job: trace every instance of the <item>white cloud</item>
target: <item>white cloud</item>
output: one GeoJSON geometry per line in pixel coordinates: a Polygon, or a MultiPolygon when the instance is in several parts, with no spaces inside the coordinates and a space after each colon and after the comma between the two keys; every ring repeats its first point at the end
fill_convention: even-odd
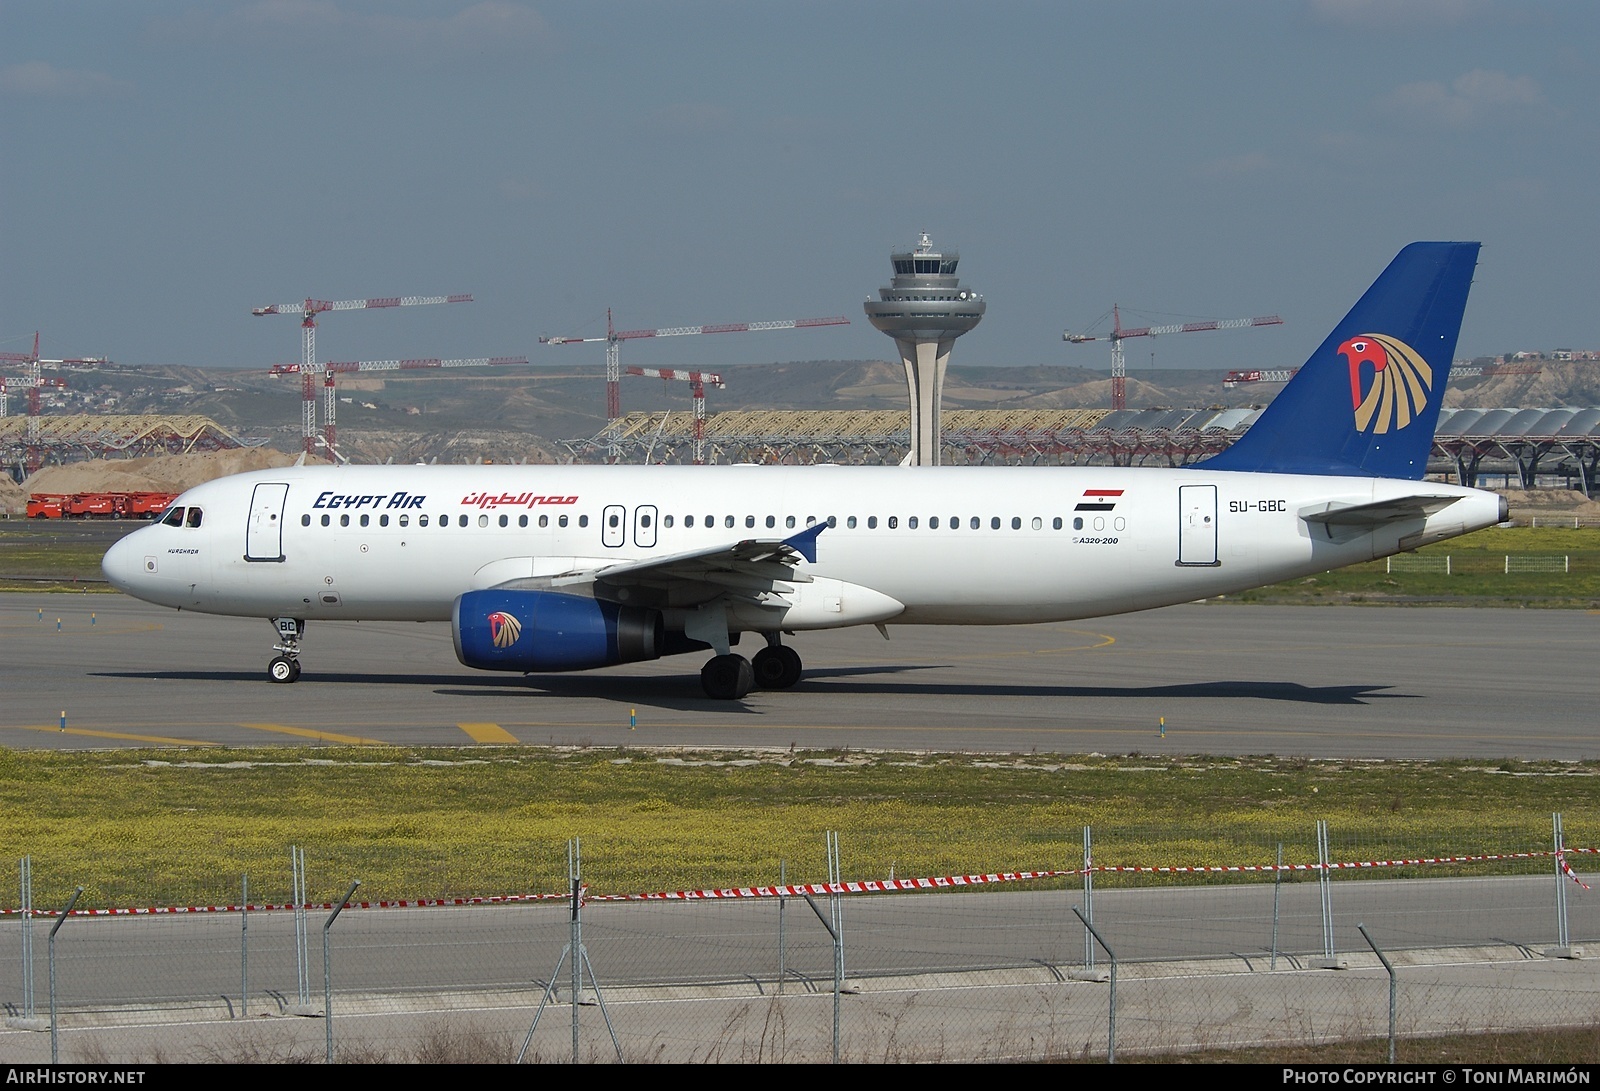
{"type": "Polygon", "coordinates": [[[77,69],[58,68],[44,61],[31,61],[0,69],[0,91],[16,95],[35,97],[74,98],[78,99],[120,96],[132,92],[132,85],[102,73],[77,69]]]}
{"type": "Polygon", "coordinates": [[[1527,76],[1513,77],[1498,71],[1474,70],[1458,77],[1448,85],[1438,81],[1426,81],[1402,85],[1376,101],[1381,110],[1408,123],[1432,128],[1465,129],[1475,125],[1531,115],[1544,107],[1545,100],[1537,84],[1527,76]]]}

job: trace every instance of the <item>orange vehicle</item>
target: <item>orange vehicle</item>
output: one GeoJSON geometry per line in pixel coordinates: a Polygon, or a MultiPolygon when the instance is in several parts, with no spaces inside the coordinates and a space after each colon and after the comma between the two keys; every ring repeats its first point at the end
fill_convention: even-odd
{"type": "Polygon", "coordinates": [[[86,492],[75,494],[34,494],[30,496],[27,507],[27,517],[34,518],[152,519],[169,506],[178,494],[167,492],[86,492]]]}

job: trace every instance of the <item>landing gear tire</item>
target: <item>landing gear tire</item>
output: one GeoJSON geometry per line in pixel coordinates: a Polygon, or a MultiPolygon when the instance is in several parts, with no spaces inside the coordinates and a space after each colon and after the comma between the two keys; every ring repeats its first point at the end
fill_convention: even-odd
{"type": "Polygon", "coordinates": [[[754,672],[750,661],[736,654],[718,655],[705,664],[701,676],[703,689],[710,698],[721,700],[737,700],[746,696],[755,685],[754,672]]]}
{"type": "Polygon", "coordinates": [[[291,683],[297,680],[302,670],[297,660],[284,656],[277,656],[270,661],[268,667],[268,674],[269,680],[275,683],[291,683]]]}
{"type": "Polygon", "coordinates": [[[792,648],[781,645],[770,645],[753,656],[752,665],[756,686],[763,689],[787,689],[795,685],[801,677],[803,667],[800,657],[792,648]]]}

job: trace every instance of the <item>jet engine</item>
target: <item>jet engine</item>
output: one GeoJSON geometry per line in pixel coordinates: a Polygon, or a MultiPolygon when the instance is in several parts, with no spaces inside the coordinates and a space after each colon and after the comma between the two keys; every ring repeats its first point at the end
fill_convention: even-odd
{"type": "Polygon", "coordinates": [[[468,592],[458,597],[453,607],[452,626],[456,655],[463,664],[477,669],[529,672],[550,672],[578,670],[659,658],[664,644],[662,616],[658,611],[556,592],[488,589],[468,592]]]}

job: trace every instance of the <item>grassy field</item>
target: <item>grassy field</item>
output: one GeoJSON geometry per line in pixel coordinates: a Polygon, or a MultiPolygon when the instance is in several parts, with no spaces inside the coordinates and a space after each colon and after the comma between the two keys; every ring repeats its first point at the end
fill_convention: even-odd
{"type": "MultiPolygon", "coordinates": [[[[1338,859],[1362,859],[1547,849],[1551,811],[1563,811],[1569,843],[1583,846],[1600,838],[1600,763],[1437,763],[1084,757],[1075,760],[869,753],[660,753],[610,750],[353,748],[306,750],[0,752],[0,823],[8,857],[33,856],[37,904],[53,904],[82,883],[87,906],[233,901],[242,871],[261,900],[286,900],[288,845],[300,844],[310,860],[313,898],[326,899],[358,877],[368,899],[558,891],[564,886],[567,839],[582,837],[586,878],[598,894],[774,882],[784,861],[792,881],[816,882],[825,878],[824,831],[839,831],[847,879],[1067,867],[1081,854],[1081,827],[1093,826],[1099,862],[1165,865],[1269,863],[1281,841],[1287,862],[1314,861],[1314,822],[1329,822],[1338,859]]],[[[1112,884],[1168,880],[1107,876],[1112,884]]]]}

